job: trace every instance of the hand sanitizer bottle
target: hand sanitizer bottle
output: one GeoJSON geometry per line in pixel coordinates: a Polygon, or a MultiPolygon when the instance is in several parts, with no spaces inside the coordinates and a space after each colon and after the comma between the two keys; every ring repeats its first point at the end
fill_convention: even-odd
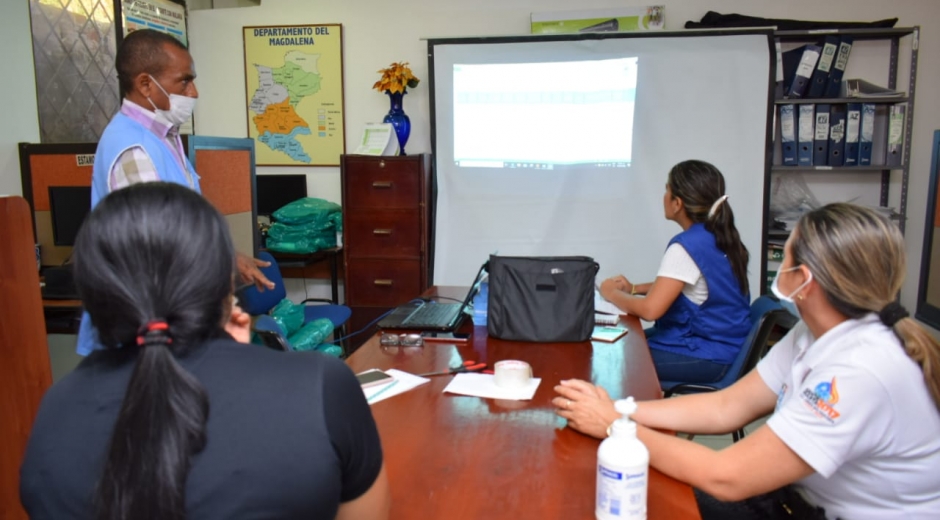
{"type": "Polygon", "coordinates": [[[623,417],[615,421],[611,427],[610,436],[601,443],[598,452],[596,502],[595,513],[597,520],[645,520],[647,516],[647,499],[649,456],[648,450],[637,437],[637,426],[629,417],[636,411],[637,406],[632,397],[615,402],[615,408],[623,417]]]}

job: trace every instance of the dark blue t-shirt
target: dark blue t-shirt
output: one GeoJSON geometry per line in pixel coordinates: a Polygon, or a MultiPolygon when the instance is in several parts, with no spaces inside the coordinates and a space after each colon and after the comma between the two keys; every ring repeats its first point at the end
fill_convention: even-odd
{"type": "MultiPolygon", "coordinates": [[[[210,401],[206,448],[194,457],[185,490],[187,519],[290,519],[335,518],[339,504],[359,497],[372,486],[382,466],[382,452],[377,429],[356,377],[342,361],[313,352],[284,353],[228,340],[211,341],[179,361],[205,387],[210,401]]],[[[132,352],[96,351],[45,395],[31,434],[21,473],[21,501],[32,519],[93,519],[93,491],[102,470],[106,449],[134,364],[132,352]]]]}

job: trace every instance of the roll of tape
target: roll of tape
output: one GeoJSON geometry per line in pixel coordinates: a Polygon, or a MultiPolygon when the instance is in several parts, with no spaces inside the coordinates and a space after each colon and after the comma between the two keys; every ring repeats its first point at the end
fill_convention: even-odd
{"type": "Polygon", "coordinates": [[[530,365],[524,361],[514,360],[504,360],[496,363],[494,367],[494,379],[497,386],[505,388],[519,388],[527,385],[532,376],[532,370],[530,365]]]}

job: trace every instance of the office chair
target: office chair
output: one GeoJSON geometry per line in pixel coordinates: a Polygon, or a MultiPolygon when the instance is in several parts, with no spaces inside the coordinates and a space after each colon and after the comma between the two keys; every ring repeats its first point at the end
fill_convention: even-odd
{"type": "MultiPolygon", "coordinates": [[[[239,303],[243,310],[249,314],[255,316],[267,315],[279,302],[286,298],[286,290],[283,278],[276,261],[268,251],[263,251],[258,255],[259,259],[270,262],[270,266],[258,268],[275,285],[274,289],[260,291],[257,287],[253,286],[243,289],[239,294],[239,303]]],[[[322,318],[329,319],[335,329],[341,329],[351,316],[351,309],[344,305],[333,304],[332,300],[327,299],[309,298],[301,302],[304,306],[304,324],[322,318]],[[321,303],[321,305],[307,305],[311,303],[321,303]]]]}
{"type": "MultiPolygon", "coordinates": [[[[766,295],[758,298],[751,304],[750,315],[752,327],[738,355],[725,374],[721,379],[715,382],[706,384],[669,381],[661,381],[661,387],[666,398],[678,394],[688,394],[718,391],[729,386],[751,371],[765,354],[768,348],[768,341],[774,329],[778,325],[786,329],[792,328],[797,320],[774,299],[766,295]]],[[[733,441],[736,442],[744,437],[745,433],[743,427],[732,433],[733,441]]]]}

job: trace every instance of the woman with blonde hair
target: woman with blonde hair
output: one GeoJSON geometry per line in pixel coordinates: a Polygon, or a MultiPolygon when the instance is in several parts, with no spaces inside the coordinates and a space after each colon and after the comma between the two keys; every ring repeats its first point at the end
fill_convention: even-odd
{"type": "MultiPolygon", "coordinates": [[[[785,506],[799,518],[940,518],[940,344],[918,324],[896,300],[905,276],[904,240],[897,227],[871,210],[843,203],[828,205],[803,215],[786,245],[784,260],[772,287],[784,305],[802,319],[793,330],[772,348],[755,370],[727,389],[718,392],[641,403],[634,418],[641,426],[638,434],[651,452],[652,466],[699,489],[704,518],[774,518],[785,506]],[[730,432],[770,413],[767,423],[739,442],[719,452],[653,429],[709,434],[730,432]],[[747,501],[737,504],[721,503],[706,495],[725,501],[747,501]]],[[[588,383],[564,380],[556,387],[558,412],[574,429],[601,438],[617,415],[605,390],[588,383]]]]}

